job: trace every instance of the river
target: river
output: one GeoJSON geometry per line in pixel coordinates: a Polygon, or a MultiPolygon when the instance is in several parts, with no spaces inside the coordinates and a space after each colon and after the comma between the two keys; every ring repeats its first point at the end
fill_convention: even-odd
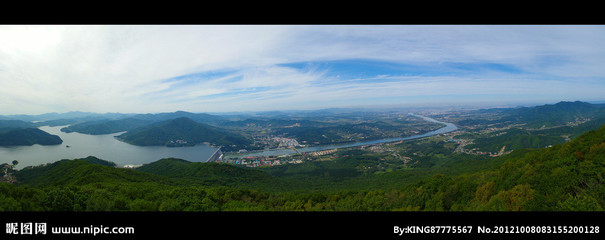
{"type": "MultiPolygon", "coordinates": [[[[333,145],[315,146],[311,147],[297,148],[297,150],[302,153],[305,152],[312,152],[332,149],[353,147],[367,145],[389,142],[393,142],[398,141],[415,139],[427,137],[450,132],[454,131],[458,129],[458,127],[451,123],[447,123],[436,120],[425,116],[410,114],[414,116],[419,117],[427,121],[436,123],[445,124],[446,126],[436,130],[427,133],[405,137],[399,138],[383,139],[368,141],[333,145]]],[[[246,154],[240,154],[232,156],[225,156],[228,157],[243,157],[266,156],[276,156],[294,154],[297,152],[291,149],[276,149],[274,150],[268,150],[251,152],[246,154]]]]}

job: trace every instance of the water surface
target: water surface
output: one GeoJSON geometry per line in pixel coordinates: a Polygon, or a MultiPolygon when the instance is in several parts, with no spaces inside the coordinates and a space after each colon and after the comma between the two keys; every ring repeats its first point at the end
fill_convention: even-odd
{"type": "Polygon", "coordinates": [[[64,133],[59,130],[65,126],[50,127],[46,126],[38,128],[54,135],[58,135],[64,142],[59,145],[42,146],[37,144],[32,146],[0,147],[0,163],[9,163],[15,160],[18,160],[17,170],[27,166],[33,166],[57,161],[63,159],[68,159],[83,158],[89,156],[94,156],[101,159],[113,162],[121,166],[126,165],[139,165],[156,161],[163,158],[173,157],[183,159],[194,162],[205,162],[217,149],[204,144],[188,147],[141,146],[137,146],[122,142],[113,137],[121,134],[123,132],[103,135],[90,135],[73,132],[71,133],[64,133]]]}

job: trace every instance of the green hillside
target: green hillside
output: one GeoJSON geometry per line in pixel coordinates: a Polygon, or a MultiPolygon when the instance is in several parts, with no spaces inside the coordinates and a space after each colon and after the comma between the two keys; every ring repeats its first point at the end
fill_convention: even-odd
{"type": "Polygon", "coordinates": [[[526,123],[528,127],[532,127],[539,128],[543,126],[549,127],[563,125],[569,122],[574,122],[586,118],[605,117],[605,109],[601,106],[579,101],[571,102],[567,102],[563,101],[555,104],[549,104],[533,107],[525,107],[511,110],[505,113],[508,115],[502,119],[520,123],[526,123]]]}
{"type": "Polygon", "coordinates": [[[19,185],[23,185],[35,187],[66,185],[84,185],[92,183],[107,182],[114,182],[118,183],[125,182],[156,182],[171,183],[167,179],[142,172],[138,172],[127,169],[115,168],[115,163],[109,162],[91,156],[83,159],[63,160],[48,164],[34,167],[27,167],[20,171],[13,173],[17,178],[19,185]]]}
{"type": "Polygon", "coordinates": [[[70,132],[77,132],[79,133],[96,135],[101,134],[108,134],[127,131],[159,122],[171,120],[179,118],[187,118],[199,123],[214,124],[222,123],[226,121],[222,117],[201,113],[192,113],[181,111],[170,113],[146,114],[137,114],[127,118],[115,119],[106,119],[87,121],[81,122],[61,129],[61,131],[69,133],[70,132]]]}
{"type": "Polygon", "coordinates": [[[19,120],[0,120],[0,132],[6,132],[6,130],[18,129],[23,128],[31,128],[36,127],[36,124],[19,120]]]}
{"type": "Polygon", "coordinates": [[[36,128],[21,128],[19,129],[12,129],[0,134],[0,146],[30,146],[35,144],[46,145],[54,145],[61,144],[63,141],[59,136],[53,135],[36,128]]]}
{"type": "Polygon", "coordinates": [[[126,131],[147,125],[151,124],[153,122],[145,120],[130,118],[114,120],[106,120],[92,121],[75,124],[67,127],[62,128],[61,131],[66,133],[75,132],[86,134],[98,135],[99,134],[108,134],[126,131]]]}
{"type": "Polygon", "coordinates": [[[169,120],[143,127],[131,130],[116,137],[123,141],[134,145],[147,146],[155,145],[174,146],[191,146],[205,142],[208,142],[212,144],[224,146],[223,150],[227,151],[239,149],[252,142],[239,134],[205,124],[199,123],[185,117],[169,120]]]}
{"type": "Polygon", "coordinates": [[[178,181],[193,184],[198,184],[210,186],[236,186],[248,183],[259,183],[263,181],[270,181],[275,178],[270,175],[260,170],[242,168],[231,165],[211,162],[191,162],[181,159],[169,158],[164,159],[136,168],[137,171],[156,174],[174,179],[178,179],[178,181]]]}
{"type": "Polygon", "coordinates": [[[406,207],[424,210],[469,210],[492,211],[515,211],[519,210],[540,211],[602,211],[605,203],[605,125],[598,130],[588,132],[573,140],[561,145],[555,145],[549,148],[530,151],[523,155],[510,157],[499,167],[493,170],[483,171],[473,174],[452,177],[441,175],[437,175],[410,186],[406,190],[409,199],[406,203],[406,207]]]}
{"type": "Polygon", "coordinates": [[[490,152],[498,152],[504,145],[507,150],[529,148],[543,148],[550,145],[565,143],[564,138],[558,136],[548,135],[516,128],[505,130],[494,133],[498,136],[483,136],[474,140],[474,144],[469,144],[464,148],[470,149],[477,148],[483,151],[490,152]]]}

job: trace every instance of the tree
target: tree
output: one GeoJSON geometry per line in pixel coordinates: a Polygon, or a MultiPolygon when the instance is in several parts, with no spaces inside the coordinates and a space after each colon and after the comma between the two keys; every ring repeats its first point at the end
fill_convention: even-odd
{"type": "Polygon", "coordinates": [[[487,204],[490,198],[492,197],[494,190],[495,183],[492,181],[490,181],[477,188],[476,192],[475,193],[475,197],[471,202],[471,204],[475,207],[476,207],[487,204]]]}
{"type": "Polygon", "coordinates": [[[490,199],[486,206],[488,211],[515,211],[532,210],[526,208],[531,202],[534,198],[535,190],[532,189],[529,184],[524,184],[522,185],[517,185],[511,189],[506,191],[503,190],[501,191],[490,199]]]}
{"type": "Polygon", "coordinates": [[[584,194],[577,196],[573,196],[569,193],[568,196],[564,201],[560,201],[557,205],[558,209],[564,211],[602,211],[603,209],[595,198],[589,195],[584,194]]]}

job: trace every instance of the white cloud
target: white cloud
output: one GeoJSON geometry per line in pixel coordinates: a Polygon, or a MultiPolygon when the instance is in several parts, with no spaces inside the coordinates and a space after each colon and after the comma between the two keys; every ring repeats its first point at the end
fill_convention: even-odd
{"type": "MultiPolygon", "coordinates": [[[[577,86],[572,95],[582,91],[592,94],[603,89],[600,81],[605,74],[602,64],[605,59],[605,26],[404,26],[305,26],[269,25],[253,26],[207,25],[115,26],[72,26],[68,25],[12,26],[0,26],[0,114],[35,113],[76,110],[106,112],[149,112],[182,110],[203,111],[262,108],[297,106],[329,107],[331,101],[352,101],[368,96],[399,97],[429,95],[502,94],[509,92],[530,94],[534,91],[550,91],[570,95],[569,85],[577,86]],[[344,59],[369,59],[436,67],[443,62],[466,63],[493,63],[513,66],[526,72],[522,76],[506,74],[501,75],[478,73],[469,79],[458,76],[423,77],[413,75],[411,80],[382,82],[370,79],[354,81],[338,79],[339,84],[316,84],[334,79],[326,69],[298,69],[280,66],[285,63],[339,60],[344,59]],[[206,79],[171,81],[166,80],[191,74],[227,70],[227,73],[206,79]],[[544,86],[544,80],[558,81],[544,86]]],[[[379,78],[398,77],[385,74],[379,78]]]]}

